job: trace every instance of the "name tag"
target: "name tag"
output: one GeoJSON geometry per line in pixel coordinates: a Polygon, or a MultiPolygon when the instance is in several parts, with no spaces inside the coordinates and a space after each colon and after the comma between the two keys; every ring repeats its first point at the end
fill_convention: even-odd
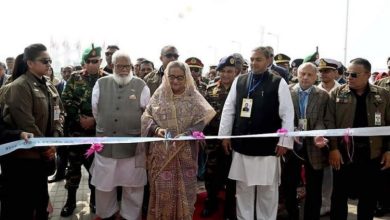
{"type": "Polygon", "coordinates": [[[244,98],[242,103],[241,112],[240,116],[243,117],[249,118],[251,115],[252,106],[253,102],[253,99],[244,98]]]}
{"type": "Polygon", "coordinates": [[[376,112],[375,115],[375,126],[381,126],[381,113],[380,112],[376,112]]]}
{"type": "Polygon", "coordinates": [[[298,124],[298,130],[301,131],[306,131],[307,129],[307,119],[299,119],[298,124]]]}
{"type": "Polygon", "coordinates": [[[60,119],[60,115],[61,111],[59,105],[55,105],[57,106],[54,106],[54,119],[55,121],[60,119]]]}

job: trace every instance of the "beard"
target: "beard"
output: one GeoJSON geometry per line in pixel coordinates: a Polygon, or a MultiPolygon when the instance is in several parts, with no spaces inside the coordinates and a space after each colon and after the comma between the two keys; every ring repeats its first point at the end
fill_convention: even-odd
{"type": "Polygon", "coordinates": [[[115,82],[119,85],[123,86],[128,84],[130,82],[131,78],[131,74],[129,74],[126,76],[121,76],[118,74],[117,73],[113,73],[113,77],[115,82]]]}

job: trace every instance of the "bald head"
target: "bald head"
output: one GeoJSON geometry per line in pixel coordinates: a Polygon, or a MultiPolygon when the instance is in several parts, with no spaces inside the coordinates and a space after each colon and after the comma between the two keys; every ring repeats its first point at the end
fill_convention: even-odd
{"type": "Polygon", "coordinates": [[[317,78],[317,68],[314,64],[310,63],[305,63],[301,65],[300,65],[298,69],[298,80],[300,87],[304,90],[305,90],[311,87],[316,82],[317,78]]]}

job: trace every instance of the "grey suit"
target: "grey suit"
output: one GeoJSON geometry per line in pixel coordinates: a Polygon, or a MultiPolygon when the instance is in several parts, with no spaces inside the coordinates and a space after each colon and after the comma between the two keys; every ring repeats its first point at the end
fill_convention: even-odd
{"type": "MultiPolygon", "coordinates": [[[[307,130],[318,130],[325,129],[324,120],[325,113],[327,104],[329,99],[329,95],[324,91],[315,86],[314,86],[308,98],[308,103],[306,108],[307,130]]],[[[305,141],[308,158],[307,158],[314,169],[322,169],[328,165],[328,156],[326,151],[315,146],[312,138],[307,138],[303,141],[305,141]]],[[[299,105],[299,98],[298,94],[299,84],[296,84],[290,89],[295,111],[295,116],[294,123],[297,127],[300,114],[299,105]]]]}

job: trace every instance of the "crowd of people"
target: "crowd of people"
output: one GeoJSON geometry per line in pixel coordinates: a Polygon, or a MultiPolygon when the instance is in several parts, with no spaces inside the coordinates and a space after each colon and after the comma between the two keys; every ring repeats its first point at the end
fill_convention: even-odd
{"type": "MultiPolygon", "coordinates": [[[[62,79],[57,79],[51,66],[52,58],[43,44],[33,44],[26,47],[22,55],[6,58],[6,64],[0,62],[0,126],[1,144],[20,139],[28,140],[33,137],[158,137],[169,139],[198,134],[226,136],[247,135],[295,131],[390,126],[390,57],[387,61],[388,73],[373,72],[370,62],[362,57],[354,59],[344,66],[341,62],[328,58],[320,58],[318,52],[301,59],[292,60],[286,54],[274,54],[272,47],[256,47],[250,52],[248,61],[238,52],[224,57],[203,76],[204,63],[198,57],[190,57],[180,62],[178,48],[171,45],[162,47],[160,55],[161,65],[158,69],[150,60],[143,58],[133,59],[116,45],[110,45],[104,49],[93,44],[84,50],[79,66],[65,66],[61,68],[62,79]],[[107,65],[102,67],[102,55],[104,53],[107,65]]],[[[90,210],[102,219],[191,220],[193,216],[197,194],[197,181],[204,181],[207,195],[201,215],[210,218],[218,209],[220,191],[224,191],[224,219],[275,219],[283,211],[287,212],[288,219],[298,220],[301,215],[306,220],[319,220],[320,216],[329,214],[331,220],[346,220],[348,216],[348,199],[358,199],[357,217],[363,220],[385,215],[390,209],[390,141],[388,137],[371,135],[355,137],[346,134],[342,137],[290,137],[284,134],[278,137],[221,139],[185,141],[176,139],[149,143],[120,143],[106,144],[90,156],[84,156],[90,145],[37,147],[29,149],[20,149],[0,157],[1,172],[0,187],[0,219],[47,220],[51,205],[48,190],[48,183],[66,180],[67,200],[61,211],[61,217],[71,216],[75,210],[82,166],[88,170],[90,194],[90,210]],[[297,195],[297,188],[305,186],[305,195],[297,195]],[[305,200],[302,214],[299,214],[302,196],[305,200]]]]}

